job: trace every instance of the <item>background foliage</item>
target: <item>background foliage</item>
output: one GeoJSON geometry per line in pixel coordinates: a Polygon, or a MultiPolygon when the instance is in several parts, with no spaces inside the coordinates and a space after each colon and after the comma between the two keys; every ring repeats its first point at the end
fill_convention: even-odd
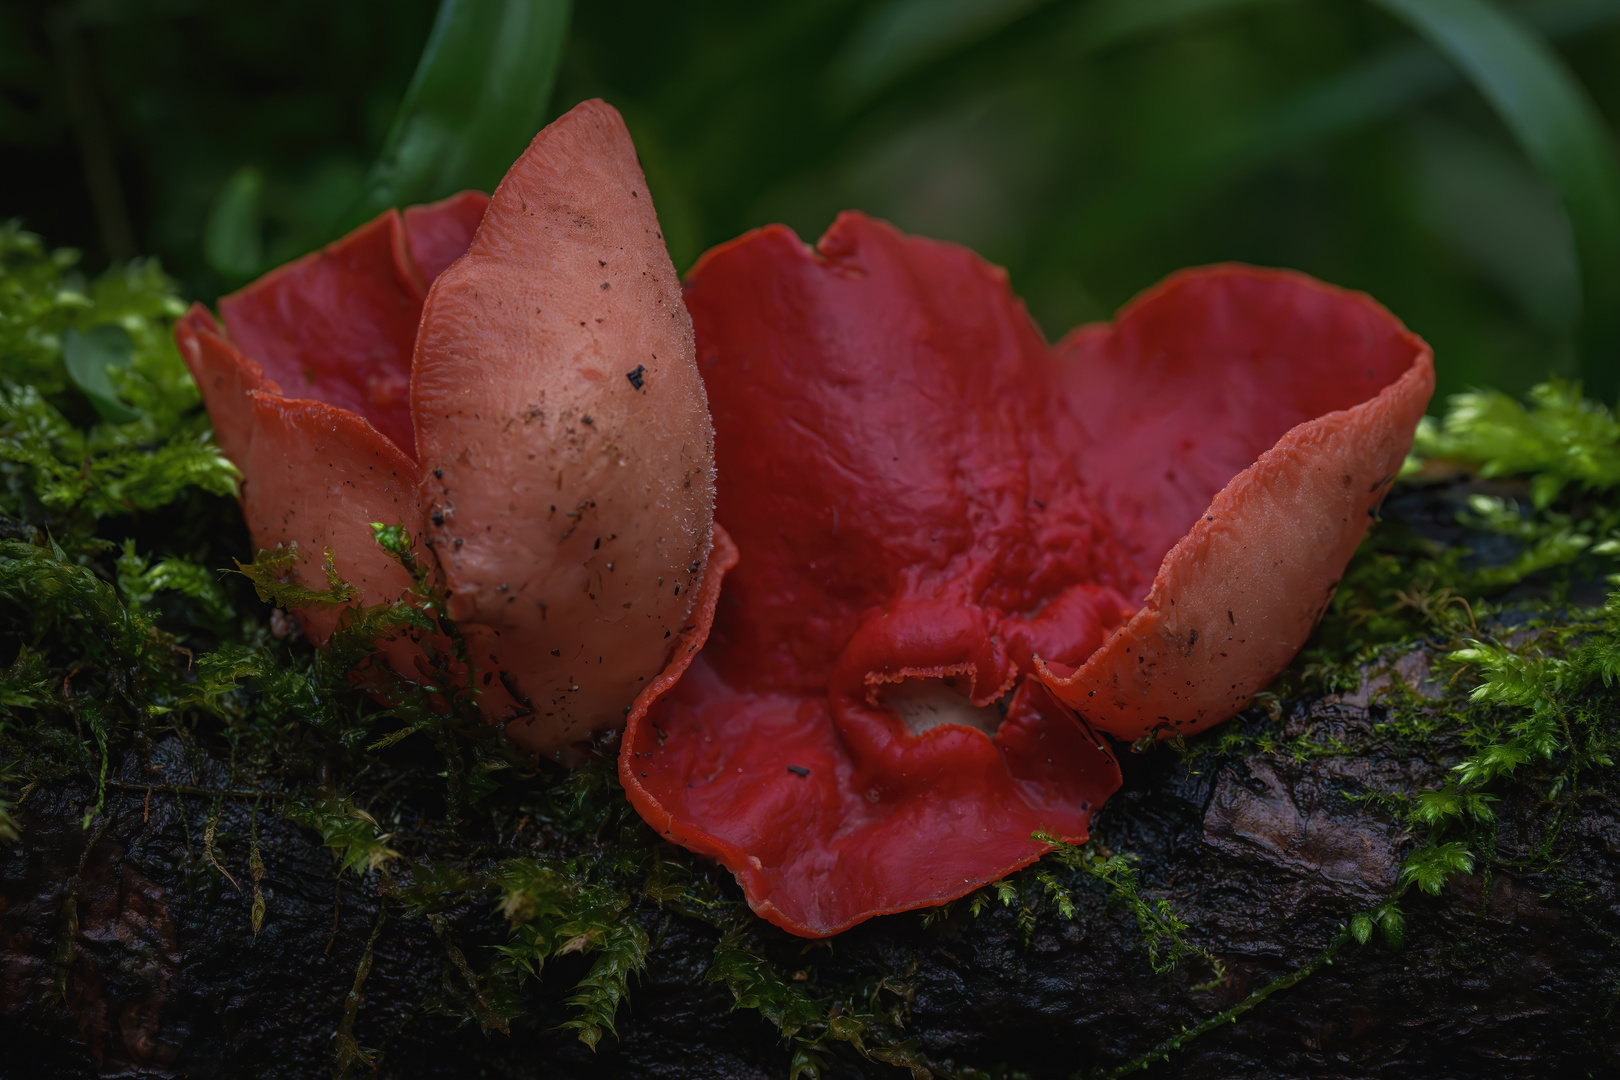
{"type": "Polygon", "coordinates": [[[554,0],[462,0],[445,8],[500,30],[505,59],[443,34],[436,68],[411,81],[438,10],[433,0],[218,4],[192,0],[81,0],[51,5],[0,2],[0,214],[21,214],[28,229],[85,250],[89,271],[137,254],[156,254],[188,295],[206,299],[328,239],[360,210],[386,203],[387,165],[424,146],[398,108],[408,92],[450,125],[499,113],[507,129],[468,136],[507,141],[588,96],[601,95],[624,111],[648,172],[677,267],[747,228],[780,219],[813,238],[841,207],[861,207],[914,231],[968,243],[1004,265],[1050,335],[1110,314],[1125,299],[1177,267],[1231,258],[1298,268],[1377,296],[1437,346],[1443,395],[1481,384],[1519,393],[1552,370],[1575,374],[1581,342],[1604,349],[1598,377],[1618,367],[1605,313],[1619,310],[1620,212],[1612,131],[1620,120],[1620,0],[903,0],[692,1],[600,0],[569,10],[554,0]],[[567,23],[555,92],[547,97],[546,41],[567,23]],[[1507,44],[1478,15],[1511,15],[1507,44]]]}

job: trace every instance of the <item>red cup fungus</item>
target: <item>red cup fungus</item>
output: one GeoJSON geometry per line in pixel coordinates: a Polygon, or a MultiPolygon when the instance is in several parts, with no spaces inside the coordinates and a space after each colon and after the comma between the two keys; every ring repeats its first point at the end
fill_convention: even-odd
{"type": "Polygon", "coordinates": [[[1112,325],[1085,326],[1049,347],[999,270],[967,251],[845,213],[812,250],[780,225],[758,230],[707,253],[685,288],[716,428],[717,519],[736,543],[706,646],[638,699],[621,747],[620,772],[631,802],[661,834],[732,869],[757,913],[800,936],[828,936],[874,915],[945,903],[1029,863],[1048,850],[1032,833],[1083,841],[1091,814],[1121,783],[1116,760],[1096,730],[1123,740],[1200,731],[1229,717],[1286,666],[1307,638],[1402,462],[1434,386],[1430,349],[1374,301],[1294,273],[1225,265],[1179,273],[1131,302],[1112,325]]]}
{"type": "MultiPolygon", "coordinates": [[[[367,605],[396,601],[411,585],[408,573],[375,542],[370,523],[403,524],[444,579],[449,613],[467,638],[481,710],[525,748],[555,756],[596,730],[621,725],[632,701],[669,663],[693,613],[712,545],[712,434],[703,386],[694,366],[691,326],[632,142],[617,111],[600,101],[583,103],[539,133],[490,197],[469,191],[438,203],[386,213],[320,251],[282,267],[220,302],[223,333],[205,308],[195,305],[175,330],[180,349],[202,391],[222,450],[242,471],[241,503],[255,543],[262,549],[297,545],[296,579],[323,588],[325,554],[367,605]]],[[[380,650],[402,675],[427,675],[420,643],[399,638],[380,650]]],[[[314,607],[294,612],[317,645],[329,638],[342,612],[314,607]]]]}

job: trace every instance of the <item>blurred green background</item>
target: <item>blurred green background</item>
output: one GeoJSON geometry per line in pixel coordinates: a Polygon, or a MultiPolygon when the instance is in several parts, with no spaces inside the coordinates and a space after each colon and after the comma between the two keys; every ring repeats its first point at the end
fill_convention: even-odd
{"type": "Polygon", "coordinates": [[[435,196],[470,180],[488,185],[539,125],[585,97],[602,96],[624,112],[646,168],[676,266],[684,271],[705,248],[762,223],[784,221],[812,240],[842,207],[859,207],[912,231],[966,243],[1004,266],[1050,336],[1099,318],[1176,267],[1229,259],[1293,267],[1376,296],[1436,346],[1443,394],[1483,384],[1519,392],[1551,371],[1578,374],[1612,397],[1620,307],[1620,195],[1613,132],[1620,123],[1620,0],[827,0],[785,2],[606,0],[449,0],[443,13],[434,0],[87,0],[49,5],[0,0],[0,217],[16,216],[50,243],[81,247],[89,271],[138,254],[156,254],[189,295],[209,301],[391,201],[435,196]],[[438,16],[438,41],[412,83],[438,16]]]}

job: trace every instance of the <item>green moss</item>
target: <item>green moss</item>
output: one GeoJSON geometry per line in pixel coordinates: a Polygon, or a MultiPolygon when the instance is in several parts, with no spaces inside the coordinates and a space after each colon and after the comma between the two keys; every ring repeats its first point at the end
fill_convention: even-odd
{"type": "Polygon", "coordinates": [[[358,599],[360,591],[339,577],[334,565],[334,555],[330,547],[325,548],[322,566],[327,586],[324,590],[314,589],[290,578],[298,560],[298,552],[295,544],[290,547],[261,552],[249,563],[236,562],[238,570],[252,582],[261,601],[287,608],[323,608],[349,605],[358,599]]]}
{"type": "Polygon", "coordinates": [[[332,853],[338,865],[338,872],[351,871],[358,873],[379,870],[400,856],[399,852],[387,846],[388,834],[381,832],[377,820],[369,813],[355,805],[349,797],[329,795],[317,803],[295,802],[286,808],[287,816],[320,834],[325,845],[332,853]]]}
{"type": "MultiPolygon", "coordinates": [[[[1149,900],[1140,893],[1137,870],[1125,856],[1114,854],[1105,856],[1096,851],[1064,843],[1056,838],[1036,833],[1035,839],[1055,847],[1049,860],[1072,870],[1079,870],[1107,887],[1112,900],[1125,906],[1133,915],[1145,945],[1150,965],[1158,974],[1168,974],[1189,957],[1200,957],[1211,969],[1217,982],[1224,977],[1224,967],[1218,959],[1185,939],[1188,926],[1175,912],[1167,899],[1149,900]]],[[[1064,919],[1072,917],[1073,907],[1061,885],[1043,867],[1033,870],[1033,878],[1058,900],[1058,916],[1064,919]]]]}
{"type": "Polygon", "coordinates": [[[847,1045],[865,1059],[911,1070],[914,1076],[967,1076],[973,1073],[928,1061],[904,1032],[911,994],[903,973],[891,973],[846,986],[826,988],[814,982],[808,969],[786,976],[766,957],[757,928],[741,920],[717,944],[709,980],[723,982],[733,995],[736,1008],[756,1011],[779,1030],[791,1049],[790,1079],[825,1076],[830,1052],[836,1044],[847,1045]]]}
{"type": "Polygon", "coordinates": [[[1414,449],[1417,458],[1459,461],[1475,468],[1484,477],[1529,477],[1535,506],[1541,510],[1551,505],[1567,485],[1574,484],[1586,490],[1604,491],[1620,482],[1620,426],[1607,406],[1582,397],[1576,384],[1556,380],[1531,389],[1528,407],[1499,392],[1487,390],[1453,396],[1442,422],[1426,418],[1418,432],[1414,449]]]}
{"type": "Polygon", "coordinates": [[[186,488],[233,495],[238,473],[215,447],[197,392],[172,341],[172,322],[184,309],[157,264],[141,260],[90,283],[73,273],[74,252],[45,253],[38,239],[11,223],[0,225],[0,497],[0,512],[47,529],[74,552],[99,519],[157,509],[173,503],[186,488]],[[99,350],[78,349],[80,362],[70,369],[63,342],[84,343],[92,333],[119,343],[99,350]],[[120,423],[103,420],[104,412],[118,416],[120,423]]]}

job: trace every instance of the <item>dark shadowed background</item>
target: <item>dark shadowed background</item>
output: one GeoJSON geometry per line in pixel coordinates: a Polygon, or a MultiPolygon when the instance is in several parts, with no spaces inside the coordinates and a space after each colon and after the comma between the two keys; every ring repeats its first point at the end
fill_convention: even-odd
{"type": "MultiPolygon", "coordinates": [[[[686,269],[704,249],[757,225],[781,220],[813,239],[842,207],[860,207],[913,231],[966,243],[1005,267],[1049,336],[1109,315],[1130,296],[1180,266],[1230,259],[1292,267],[1374,294],[1436,346],[1443,394],[1482,384],[1518,392],[1551,371],[1583,375],[1595,390],[1616,363],[1611,322],[1620,308],[1620,206],[1613,133],[1620,120],[1620,0],[1041,0],[797,0],[793,2],[598,0],[576,4],[487,0],[485,9],[536,9],[566,30],[552,94],[501,106],[524,133],[585,97],[602,96],[624,112],[645,164],[677,268],[686,269]]],[[[87,271],[136,255],[156,255],[189,295],[207,300],[331,238],[353,218],[395,120],[438,12],[436,0],[89,0],[51,5],[5,0],[0,3],[0,217],[16,216],[50,243],[83,248],[87,271]]],[[[550,58],[492,15],[481,33],[505,39],[510,84],[534,98],[550,58]]],[[[441,55],[440,81],[494,75],[488,40],[441,55]]]]}

